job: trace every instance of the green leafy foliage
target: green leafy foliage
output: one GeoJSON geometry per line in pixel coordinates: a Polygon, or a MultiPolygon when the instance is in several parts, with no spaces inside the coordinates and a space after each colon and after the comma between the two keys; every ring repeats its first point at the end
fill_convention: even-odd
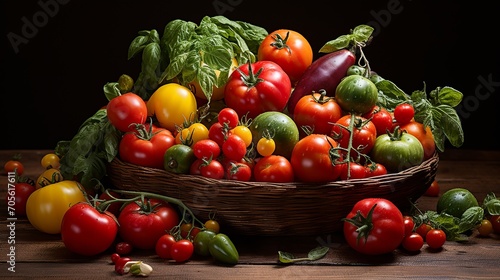
{"type": "Polygon", "coordinates": [[[154,90],[163,84],[176,78],[181,84],[185,85],[197,79],[203,91],[210,100],[214,85],[219,87],[226,84],[233,57],[237,60],[239,64],[245,63],[249,58],[254,61],[261,41],[267,36],[268,32],[263,28],[244,22],[230,20],[223,16],[205,17],[201,21],[199,25],[191,22],[178,19],[170,22],[166,25],[161,36],[156,30],[142,31],[134,38],[129,47],[128,60],[142,53],[141,71],[135,83],[133,91],[147,101],[154,90]],[[222,74],[217,79],[216,70],[222,74]]]}
{"type": "Polygon", "coordinates": [[[329,247],[323,246],[319,246],[309,251],[309,252],[307,257],[301,258],[297,258],[292,254],[287,252],[279,251],[278,252],[279,260],[281,263],[288,264],[296,262],[305,261],[313,261],[318,260],[322,258],[328,253],[329,249],[329,247]]]}

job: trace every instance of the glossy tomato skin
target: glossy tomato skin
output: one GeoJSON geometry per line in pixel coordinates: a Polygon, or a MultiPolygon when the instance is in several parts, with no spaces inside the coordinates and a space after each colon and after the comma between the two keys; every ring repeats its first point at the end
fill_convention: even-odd
{"type": "Polygon", "coordinates": [[[375,106],[372,110],[365,114],[363,114],[363,118],[370,119],[375,126],[377,131],[377,136],[384,134],[388,132],[392,132],[393,128],[393,118],[391,114],[384,108],[379,106],[375,106]]]}
{"type": "MultiPolygon", "coordinates": [[[[326,96],[326,91],[323,91],[306,95],[299,100],[296,105],[294,110],[293,119],[299,128],[305,126],[313,127],[313,133],[320,134],[329,134],[332,128],[332,124],[338,121],[342,116],[342,110],[334,98],[326,96]]],[[[303,129],[300,129],[301,137],[305,136],[303,129]]]]}
{"type": "Polygon", "coordinates": [[[496,234],[500,234],[500,215],[491,215],[489,218],[490,221],[492,225],[493,229],[493,230],[496,234]]]}
{"type": "Polygon", "coordinates": [[[9,187],[6,197],[6,205],[13,208],[15,213],[15,217],[22,217],[26,216],[26,206],[29,196],[37,189],[33,185],[26,182],[19,182],[14,184],[14,186],[12,189],[9,187]]]}
{"type": "Polygon", "coordinates": [[[434,180],[424,194],[426,196],[434,197],[438,197],[439,195],[440,189],[439,184],[437,180],[434,180]]]}
{"type": "Polygon", "coordinates": [[[402,132],[399,136],[393,137],[388,134],[385,134],[378,136],[371,151],[371,156],[374,161],[383,164],[389,172],[399,172],[413,166],[419,165],[424,160],[424,150],[419,140],[411,134],[404,132],[402,132]]]}
{"type": "Polygon", "coordinates": [[[171,258],[177,262],[184,262],[190,259],[193,254],[194,251],[194,247],[193,242],[187,239],[181,239],[172,244],[170,254],[171,254],[171,258]]]}
{"type": "Polygon", "coordinates": [[[350,113],[365,114],[372,110],[378,99],[378,90],[374,83],[366,77],[359,75],[350,75],[342,79],[336,89],[335,94],[336,100],[344,111],[350,113]]]}
{"type": "Polygon", "coordinates": [[[342,169],[340,175],[340,180],[357,179],[361,179],[367,177],[367,173],[366,168],[365,166],[359,163],[355,162],[352,162],[348,163],[343,163],[342,165],[342,169]]]}
{"type": "Polygon", "coordinates": [[[141,97],[134,93],[130,92],[113,98],[109,102],[106,108],[108,118],[111,124],[119,130],[125,132],[133,130],[132,124],[144,124],[146,120],[147,116],[147,108],[146,103],[141,97]]]}
{"type": "Polygon", "coordinates": [[[306,70],[311,64],[313,60],[313,51],[311,46],[307,39],[303,35],[296,31],[287,29],[280,29],[268,34],[260,44],[257,55],[257,60],[262,61],[266,60],[275,62],[282,67],[289,77],[292,83],[295,84],[306,70]]]}
{"type": "Polygon", "coordinates": [[[246,114],[249,118],[253,118],[262,113],[269,111],[283,111],[286,106],[291,93],[291,82],[288,76],[279,65],[271,61],[257,61],[257,62],[242,65],[235,71],[231,75],[225,87],[225,101],[227,106],[234,109],[240,117],[246,114]]]}
{"type": "Polygon", "coordinates": [[[365,236],[360,236],[360,232],[357,231],[359,227],[347,221],[344,221],[343,232],[347,243],[355,250],[361,253],[369,255],[377,255],[390,253],[399,247],[405,235],[405,227],[402,213],[391,201],[381,198],[367,198],[359,201],[354,205],[351,211],[346,217],[346,219],[356,219],[356,215],[361,215],[366,218],[373,207],[371,219],[372,225],[366,229],[369,229],[365,236]]]}
{"type": "Polygon", "coordinates": [[[26,206],[26,211],[27,217],[30,222],[36,229],[49,234],[59,234],[61,231],[61,223],[66,212],[71,206],[80,202],[85,202],[86,199],[82,191],[82,187],[78,182],[69,180],[64,180],[62,181],[48,185],[42,188],[38,189],[29,196],[26,206]]]}
{"type": "Polygon", "coordinates": [[[428,159],[434,155],[436,148],[434,138],[430,127],[424,128],[423,124],[415,121],[411,121],[399,127],[401,129],[416,137],[422,145],[424,150],[424,160],[428,159]]]}
{"type": "Polygon", "coordinates": [[[147,108],[148,116],[155,116],[161,127],[166,128],[172,132],[176,131],[176,127],[181,127],[186,120],[193,122],[197,116],[197,101],[195,95],[186,87],[176,83],[169,83],[161,86],[153,93],[147,103],[147,108]]]}
{"type": "Polygon", "coordinates": [[[404,238],[402,242],[402,247],[409,252],[418,252],[422,248],[424,243],[424,240],[418,233],[414,232],[404,237],[404,238]]]}
{"type": "Polygon", "coordinates": [[[337,141],[340,146],[347,149],[349,146],[350,137],[351,133],[345,128],[348,128],[352,120],[354,121],[353,127],[352,148],[357,150],[351,150],[351,157],[356,158],[358,152],[365,154],[368,154],[372,149],[375,143],[377,136],[377,131],[375,125],[368,119],[358,116],[348,114],[341,117],[332,127],[330,136],[337,141]]]}
{"type": "Polygon", "coordinates": [[[170,131],[166,129],[157,127],[153,125],[150,131],[149,125],[141,128],[148,136],[143,139],[143,134],[137,130],[135,131],[126,133],[122,138],[119,145],[119,155],[122,160],[131,163],[142,166],[163,169],[164,167],[164,155],[167,149],[174,145],[175,139],[170,131]]]}
{"type": "MultiPolygon", "coordinates": [[[[330,156],[330,150],[338,146],[337,142],[332,138],[326,135],[320,134],[311,134],[299,140],[293,149],[290,162],[291,162],[296,179],[303,182],[328,182],[337,180],[339,178],[342,168],[342,164],[332,164],[332,159],[330,156]]],[[[338,162],[342,162],[342,155],[338,154],[338,162]]]]}
{"type": "Polygon", "coordinates": [[[118,226],[116,222],[116,217],[111,213],[106,211],[102,213],[88,203],[78,203],[69,208],[64,215],[61,225],[61,237],[66,248],[75,253],[86,256],[94,256],[103,252],[111,247],[117,235],[118,230],[118,226]]]}
{"type": "Polygon", "coordinates": [[[441,229],[432,229],[427,232],[427,233],[425,237],[425,240],[428,246],[433,249],[439,249],[443,246],[446,241],[446,233],[441,229]]]}
{"type": "Polygon", "coordinates": [[[156,199],[146,199],[145,203],[138,201],[132,202],[126,205],[122,210],[118,218],[118,221],[120,225],[119,234],[123,240],[130,243],[134,248],[143,249],[151,249],[155,248],[157,240],[168,231],[179,224],[179,216],[175,208],[169,204],[156,199]]]}
{"type": "Polygon", "coordinates": [[[176,242],[176,240],[174,236],[166,233],[159,238],[155,246],[155,251],[158,256],[163,259],[170,259],[171,257],[171,249],[172,245],[176,242]]]}
{"type": "Polygon", "coordinates": [[[275,155],[271,155],[269,156],[260,158],[254,167],[254,177],[255,181],[262,182],[280,182],[285,183],[294,181],[294,174],[292,166],[289,160],[283,156],[275,155]]]}
{"type": "Polygon", "coordinates": [[[24,165],[18,160],[8,160],[4,165],[4,171],[7,173],[12,172],[16,172],[18,176],[21,176],[24,172],[24,165]]]}

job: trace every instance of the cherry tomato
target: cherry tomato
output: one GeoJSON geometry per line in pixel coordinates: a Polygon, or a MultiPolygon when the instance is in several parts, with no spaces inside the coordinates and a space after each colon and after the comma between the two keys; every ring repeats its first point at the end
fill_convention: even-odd
{"type": "Polygon", "coordinates": [[[4,169],[6,173],[13,172],[17,172],[17,176],[21,176],[24,172],[24,165],[18,160],[14,160],[14,159],[12,160],[8,160],[4,165],[4,169]]]}
{"type": "Polygon", "coordinates": [[[496,234],[500,234],[500,215],[492,215],[489,219],[492,224],[493,229],[496,234]]]}
{"type": "Polygon", "coordinates": [[[257,55],[257,60],[261,61],[265,60],[272,61],[280,65],[289,77],[292,84],[296,83],[305,71],[311,64],[313,60],[313,51],[311,46],[307,39],[301,34],[299,32],[287,29],[280,29],[268,34],[260,44],[257,55]]]}
{"type": "Polygon", "coordinates": [[[133,249],[132,245],[130,243],[126,242],[120,242],[115,245],[115,251],[120,255],[127,255],[131,253],[133,249]]]}
{"type": "Polygon", "coordinates": [[[413,119],[415,113],[414,108],[411,104],[407,103],[401,103],[396,106],[394,110],[394,117],[396,121],[397,122],[401,125],[408,123],[413,119]]]}
{"type": "Polygon", "coordinates": [[[202,230],[200,228],[195,226],[191,223],[182,223],[180,227],[180,233],[182,238],[187,238],[187,237],[189,233],[189,239],[192,240],[196,237],[195,236],[202,230]]]}
{"type": "Polygon", "coordinates": [[[35,186],[27,182],[19,182],[14,184],[13,188],[9,188],[6,197],[6,205],[8,205],[10,209],[14,209],[16,217],[22,217],[26,216],[26,207],[29,196],[36,190],[35,186]]]}
{"type": "Polygon", "coordinates": [[[247,150],[246,149],[246,144],[242,138],[235,134],[229,134],[226,139],[222,145],[222,152],[227,158],[238,161],[242,159],[246,154],[247,150]]]}
{"type": "Polygon", "coordinates": [[[402,247],[406,250],[410,252],[416,252],[420,250],[423,246],[424,242],[424,240],[421,235],[415,232],[413,232],[406,236],[405,237],[402,242],[402,247]]]}
{"type": "Polygon", "coordinates": [[[366,177],[372,177],[376,176],[383,175],[387,174],[388,172],[384,165],[383,165],[379,163],[371,163],[373,164],[368,164],[366,167],[366,177]]]}
{"type": "Polygon", "coordinates": [[[262,182],[294,182],[294,172],[292,166],[290,162],[286,157],[277,155],[270,155],[272,156],[263,157],[255,164],[254,171],[254,175],[255,181],[262,182]]]}
{"type": "Polygon", "coordinates": [[[427,233],[425,237],[425,240],[428,246],[433,249],[437,249],[441,248],[444,244],[446,240],[446,235],[444,231],[440,229],[432,229],[427,232],[427,233]]]}
{"type": "Polygon", "coordinates": [[[191,146],[195,144],[197,142],[204,139],[208,139],[209,137],[209,130],[204,124],[199,122],[195,122],[190,125],[186,128],[180,129],[182,130],[175,135],[175,142],[176,144],[180,144],[182,143],[191,146]]]}
{"type": "Polygon", "coordinates": [[[404,219],[405,231],[405,236],[409,236],[414,230],[415,224],[414,220],[412,216],[408,216],[406,215],[402,218],[404,219]]]}
{"type": "Polygon", "coordinates": [[[226,124],[230,130],[234,128],[238,125],[239,119],[238,113],[234,110],[234,109],[227,107],[221,110],[218,115],[218,122],[222,124],[226,124]]]}
{"type": "Polygon", "coordinates": [[[340,118],[333,126],[331,132],[331,137],[338,142],[339,145],[344,148],[349,148],[350,135],[351,133],[345,128],[348,128],[352,120],[354,121],[353,125],[352,148],[357,150],[352,150],[351,155],[353,158],[357,157],[357,152],[368,154],[372,149],[375,143],[377,136],[377,131],[375,125],[369,120],[365,118],[358,116],[354,116],[347,114],[340,118]]]}
{"type": "Polygon", "coordinates": [[[155,247],[155,251],[158,256],[163,259],[170,259],[171,257],[171,248],[172,246],[176,241],[175,237],[170,234],[163,234],[157,241],[155,247]]]}
{"type": "Polygon", "coordinates": [[[208,219],[204,224],[205,229],[208,230],[209,230],[215,233],[219,233],[220,229],[220,225],[218,221],[213,219],[208,219]]]}
{"type": "Polygon", "coordinates": [[[256,149],[257,147],[257,152],[262,156],[269,156],[273,154],[275,150],[276,146],[274,139],[265,137],[262,137],[257,143],[256,149]]]}
{"type": "Polygon", "coordinates": [[[432,229],[433,229],[431,225],[427,223],[422,223],[422,224],[418,226],[415,230],[417,233],[421,235],[424,239],[425,241],[427,233],[432,229]]]}
{"type": "Polygon", "coordinates": [[[217,179],[221,179],[224,178],[225,172],[223,165],[217,160],[216,159],[212,159],[200,165],[199,169],[200,171],[200,175],[209,178],[217,179]]]}
{"type": "Polygon", "coordinates": [[[437,181],[438,180],[434,180],[424,194],[425,196],[434,197],[438,197],[439,195],[440,190],[439,185],[437,181]]]}
{"type": "Polygon", "coordinates": [[[60,159],[58,155],[54,153],[48,153],[42,157],[41,162],[42,167],[46,168],[47,169],[54,168],[58,169],[60,166],[60,159]]]}
{"type": "Polygon", "coordinates": [[[389,132],[387,131],[392,132],[393,128],[393,118],[391,114],[384,108],[379,106],[375,106],[372,111],[368,111],[370,112],[363,115],[363,117],[367,119],[370,119],[375,126],[377,131],[377,135],[381,135],[386,133],[389,132]]]}
{"type": "Polygon", "coordinates": [[[120,255],[118,253],[115,253],[111,254],[110,258],[112,263],[114,264],[120,259],[120,255]]]}
{"type": "Polygon", "coordinates": [[[252,142],[253,138],[252,133],[248,126],[244,125],[239,125],[229,131],[230,134],[235,134],[242,138],[244,141],[246,145],[246,147],[249,147],[252,142]]]}
{"type": "Polygon", "coordinates": [[[221,152],[221,149],[219,145],[214,140],[208,139],[202,139],[192,145],[193,152],[195,156],[199,159],[214,159],[218,158],[221,152]]]}
{"type": "Polygon", "coordinates": [[[218,122],[215,122],[210,126],[208,135],[209,139],[215,141],[221,148],[228,134],[228,130],[224,126],[224,125],[218,122]]]}
{"type": "Polygon", "coordinates": [[[232,161],[227,165],[225,173],[225,178],[228,179],[242,181],[250,181],[250,180],[252,176],[252,168],[248,165],[250,164],[240,162],[232,161]]]}
{"type": "Polygon", "coordinates": [[[193,254],[194,250],[194,248],[193,244],[190,240],[186,239],[181,239],[172,244],[170,254],[171,254],[171,258],[175,260],[177,262],[184,262],[190,259],[193,254]]]}
{"type": "Polygon", "coordinates": [[[117,96],[110,100],[106,108],[107,116],[111,124],[119,130],[123,132],[131,131],[135,128],[131,124],[144,124],[148,115],[146,103],[140,96],[134,93],[130,92],[117,96]]]}
{"type": "Polygon", "coordinates": [[[121,257],[114,263],[115,265],[115,272],[120,275],[121,275],[125,274],[124,267],[125,269],[125,264],[132,260],[128,257],[121,257]]]}
{"type": "Polygon", "coordinates": [[[346,163],[342,164],[342,170],[341,168],[340,178],[341,180],[354,179],[358,179],[365,178],[367,173],[366,171],[366,167],[363,165],[359,163],[355,162],[349,162],[351,163],[346,163]]]}
{"type": "Polygon", "coordinates": [[[483,219],[480,224],[477,228],[479,235],[484,237],[488,236],[492,233],[494,232],[493,227],[493,226],[490,220],[486,219],[483,219]]]}

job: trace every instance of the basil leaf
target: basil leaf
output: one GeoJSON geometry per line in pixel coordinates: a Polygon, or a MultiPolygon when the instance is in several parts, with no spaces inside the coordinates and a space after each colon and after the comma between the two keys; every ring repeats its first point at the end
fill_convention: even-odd
{"type": "Polygon", "coordinates": [[[295,258],[293,254],[287,252],[279,251],[278,250],[279,261],[282,263],[293,263],[295,258]]]}
{"type": "Polygon", "coordinates": [[[459,223],[459,232],[462,233],[469,230],[474,228],[480,223],[484,216],[484,209],[478,206],[474,206],[469,208],[463,213],[459,223]]]}
{"type": "Polygon", "coordinates": [[[116,82],[109,82],[105,84],[103,88],[104,93],[108,101],[109,101],[115,97],[119,96],[121,93],[119,89],[119,84],[116,82]]]}
{"type": "Polygon", "coordinates": [[[328,253],[329,249],[329,247],[324,246],[320,246],[311,250],[308,254],[308,258],[312,261],[317,260],[322,258],[328,253]]]}
{"type": "Polygon", "coordinates": [[[496,198],[495,194],[494,193],[491,193],[487,194],[483,202],[483,207],[489,215],[500,215],[500,200],[496,198]]]}
{"type": "Polygon", "coordinates": [[[374,28],[368,25],[360,25],[356,27],[355,27],[352,33],[356,42],[367,42],[370,38],[374,30],[374,28]]]}
{"type": "Polygon", "coordinates": [[[455,106],[459,105],[463,98],[463,94],[460,92],[452,88],[447,86],[442,88],[438,90],[437,99],[438,104],[448,105],[452,107],[457,107],[455,106]]]}

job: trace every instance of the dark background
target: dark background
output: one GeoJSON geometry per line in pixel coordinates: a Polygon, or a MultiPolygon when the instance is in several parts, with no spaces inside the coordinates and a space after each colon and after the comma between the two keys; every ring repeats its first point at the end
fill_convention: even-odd
{"type": "Polygon", "coordinates": [[[105,83],[115,82],[123,72],[136,78],[139,71],[139,59],[127,60],[128,46],[140,30],[157,29],[161,36],[164,27],[170,20],[181,19],[199,24],[203,16],[223,15],[232,20],[244,21],[263,27],[269,32],[282,28],[296,30],[308,38],[316,54],[322,45],[360,24],[369,24],[375,27],[373,43],[364,49],[373,70],[396,84],[407,93],[423,89],[426,83],[427,93],[439,86],[450,86],[464,93],[464,100],[458,109],[465,135],[465,142],[461,149],[500,149],[500,141],[495,139],[500,87],[499,54],[496,43],[499,29],[498,6],[494,1],[459,2],[453,1],[321,1],[304,1],[299,5],[286,1],[219,0],[197,1],[115,1],[52,0],[30,1],[4,0],[1,4],[2,35],[1,68],[1,111],[3,123],[0,149],[53,149],[59,140],[70,140],[84,121],[107,103],[102,90],[105,83]],[[27,40],[15,46],[9,39],[15,34],[27,40]],[[27,30],[29,24],[35,25],[35,29],[27,30]]]}

